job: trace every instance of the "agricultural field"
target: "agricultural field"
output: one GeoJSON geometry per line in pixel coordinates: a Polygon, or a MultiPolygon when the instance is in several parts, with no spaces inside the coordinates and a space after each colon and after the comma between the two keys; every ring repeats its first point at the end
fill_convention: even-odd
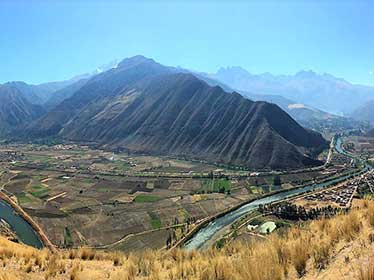
{"type": "Polygon", "coordinates": [[[5,155],[0,163],[0,187],[39,223],[53,243],[60,247],[70,247],[87,246],[129,251],[150,248],[158,249],[164,247],[170,239],[177,240],[181,238],[195,225],[205,218],[212,216],[246,201],[263,195],[267,193],[293,187],[328,177],[340,171],[335,167],[319,171],[308,171],[291,174],[249,176],[248,172],[228,170],[200,162],[141,155],[130,155],[126,153],[114,153],[82,146],[72,145],[43,146],[31,145],[20,145],[16,146],[0,146],[0,154],[10,150],[18,153],[7,160],[5,155]]]}
{"type": "MultiPolygon", "coordinates": [[[[85,245],[96,247],[108,246],[115,249],[130,250],[141,249],[145,247],[158,248],[165,246],[166,240],[170,234],[170,228],[175,228],[173,235],[178,231],[177,223],[182,225],[189,219],[198,220],[217,213],[227,208],[231,207],[252,196],[244,187],[231,195],[226,192],[220,193],[221,184],[219,179],[214,185],[212,191],[203,194],[195,194],[196,191],[204,188],[206,184],[205,179],[183,178],[143,177],[106,174],[105,172],[112,169],[114,164],[111,160],[103,161],[96,168],[100,167],[103,175],[94,175],[77,167],[88,166],[97,163],[106,152],[86,150],[84,153],[80,150],[57,151],[39,147],[40,151],[27,146],[21,151],[25,153],[24,160],[15,162],[1,162],[1,173],[0,182],[2,189],[16,201],[40,224],[54,244],[63,247],[75,247],[85,245]],[[123,242],[115,243],[125,237],[123,242]],[[148,240],[153,240],[151,245],[148,240]]],[[[149,164],[154,164],[155,158],[142,156],[137,162],[149,160],[149,164]]],[[[226,181],[221,185],[229,190],[230,181],[226,181]]],[[[132,163],[132,168],[139,168],[132,163]]],[[[196,166],[191,162],[189,167],[196,166]]],[[[184,164],[183,169],[188,168],[184,164]]]]}
{"type": "Polygon", "coordinates": [[[123,153],[119,152],[115,153],[98,149],[92,149],[87,146],[69,145],[43,146],[33,145],[11,145],[7,146],[0,146],[0,155],[10,151],[17,151],[23,158],[16,161],[12,159],[12,164],[19,167],[26,166],[35,168],[69,172],[78,172],[90,174],[123,175],[135,176],[160,175],[167,176],[192,174],[198,177],[212,170],[217,169],[217,167],[200,161],[190,161],[171,158],[131,154],[127,152],[123,153]]]}
{"type": "Polygon", "coordinates": [[[252,196],[245,189],[232,195],[216,192],[196,195],[190,193],[204,187],[205,181],[196,179],[148,179],[132,177],[125,177],[107,176],[92,178],[86,175],[66,176],[58,172],[44,171],[38,171],[38,176],[33,175],[36,171],[23,168],[10,171],[10,176],[4,186],[7,193],[11,193],[18,202],[34,219],[40,223],[54,243],[60,246],[78,246],[82,245],[97,246],[104,246],[115,242],[127,235],[173,226],[176,220],[183,224],[190,216],[198,220],[217,213],[242,201],[252,196]]]}
{"type": "Polygon", "coordinates": [[[349,150],[352,153],[357,155],[366,160],[374,166],[374,137],[355,136],[351,136],[346,138],[345,148],[349,150]]]}

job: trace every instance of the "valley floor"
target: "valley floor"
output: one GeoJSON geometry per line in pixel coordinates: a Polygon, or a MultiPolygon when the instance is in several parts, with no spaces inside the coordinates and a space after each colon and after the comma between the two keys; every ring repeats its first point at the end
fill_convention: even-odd
{"type": "Polygon", "coordinates": [[[339,176],[355,171],[354,167],[349,165],[350,160],[337,153],[332,154],[331,165],[318,169],[300,170],[293,172],[279,172],[279,184],[274,184],[275,175],[268,172],[259,173],[236,169],[227,169],[201,162],[152,156],[132,155],[125,153],[113,153],[84,146],[70,145],[60,145],[50,146],[19,144],[15,145],[0,145],[0,190],[21,207],[44,231],[53,245],[62,248],[76,248],[82,246],[127,251],[137,251],[147,249],[161,249],[168,245],[168,240],[172,239],[171,245],[179,243],[187,233],[193,230],[204,221],[246,201],[264,196],[272,192],[293,188],[301,185],[317,183],[332,177],[339,176]]]}
{"type": "Polygon", "coordinates": [[[193,251],[189,252],[180,249],[169,251],[147,251],[140,253],[125,254],[116,252],[93,251],[88,249],[70,250],[61,250],[54,254],[46,250],[38,250],[8,241],[4,238],[0,239],[0,280],[27,279],[33,280],[50,279],[79,279],[83,280],[108,279],[193,279],[247,280],[316,279],[353,279],[366,280],[373,279],[374,267],[374,201],[366,200],[360,200],[348,214],[337,216],[333,218],[314,221],[302,226],[293,228],[281,236],[272,233],[266,241],[255,241],[251,243],[230,243],[222,249],[211,249],[200,252],[193,251]]]}

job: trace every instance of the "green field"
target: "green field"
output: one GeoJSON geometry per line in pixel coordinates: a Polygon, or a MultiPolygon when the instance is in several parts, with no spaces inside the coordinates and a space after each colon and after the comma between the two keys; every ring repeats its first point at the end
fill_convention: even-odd
{"type": "Polygon", "coordinates": [[[39,198],[43,198],[43,197],[47,196],[48,192],[49,192],[49,188],[42,185],[35,185],[30,188],[32,189],[30,193],[35,197],[39,198]]]}
{"type": "Polygon", "coordinates": [[[38,180],[39,181],[43,180],[45,176],[39,175],[34,175],[31,177],[35,180],[38,180]]]}
{"type": "Polygon", "coordinates": [[[32,201],[25,193],[21,193],[16,195],[17,199],[20,204],[28,203],[32,201]]]}
{"type": "Polygon", "coordinates": [[[29,155],[28,154],[27,159],[32,162],[37,162],[47,164],[51,163],[54,159],[52,157],[43,155],[29,155]]]}
{"type": "Polygon", "coordinates": [[[148,212],[149,217],[150,215],[151,220],[151,224],[153,229],[157,229],[161,228],[161,221],[159,217],[154,213],[152,212],[148,212]]]}
{"type": "Polygon", "coordinates": [[[225,193],[231,190],[231,181],[230,181],[226,179],[209,179],[203,181],[202,191],[207,192],[216,192],[225,193]]]}
{"type": "Polygon", "coordinates": [[[86,178],[82,181],[85,183],[89,184],[94,183],[94,180],[90,178],[86,178]]]}
{"type": "Polygon", "coordinates": [[[122,161],[117,161],[115,162],[116,166],[116,169],[119,170],[126,171],[130,170],[131,166],[127,163],[122,161]]]}
{"type": "Polygon", "coordinates": [[[73,242],[70,229],[67,227],[65,227],[64,230],[64,243],[66,247],[69,247],[73,246],[73,242]]]}
{"type": "Polygon", "coordinates": [[[154,195],[149,195],[141,194],[137,196],[136,196],[134,200],[136,202],[140,203],[155,202],[161,199],[159,197],[154,195]]]}

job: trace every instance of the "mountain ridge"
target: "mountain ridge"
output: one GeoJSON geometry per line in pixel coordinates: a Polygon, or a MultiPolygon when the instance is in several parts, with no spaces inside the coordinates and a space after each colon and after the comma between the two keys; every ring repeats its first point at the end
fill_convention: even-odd
{"type": "Polygon", "coordinates": [[[374,99],[366,102],[360,106],[355,110],[351,113],[351,117],[357,120],[362,121],[368,122],[372,124],[374,124],[374,109],[373,111],[374,105],[374,99]]]}
{"type": "Polygon", "coordinates": [[[45,111],[40,105],[36,105],[29,102],[29,101],[14,83],[7,83],[0,86],[0,135],[4,135],[8,133],[15,127],[22,126],[36,119],[42,115],[45,111]]]}
{"type": "Polygon", "coordinates": [[[176,156],[186,156],[224,163],[241,165],[256,169],[270,168],[281,169],[319,164],[309,156],[326,145],[321,136],[300,126],[276,105],[263,102],[253,102],[234,92],[230,93],[224,92],[220,86],[212,87],[192,74],[178,73],[175,69],[164,66],[150,59],[141,56],[125,59],[119,63],[117,68],[102,73],[92,78],[75,93],[30,127],[28,134],[36,136],[56,136],[75,141],[93,141],[106,145],[125,147],[134,151],[176,156]]]}
{"type": "Polygon", "coordinates": [[[319,74],[315,72],[302,70],[293,75],[274,75],[269,73],[257,74],[252,74],[240,66],[221,68],[215,73],[211,74],[206,74],[210,77],[218,80],[237,90],[242,91],[253,92],[257,94],[267,94],[280,95],[286,98],[297,101],[295,103],[302,103],[333,114],[342,115],[342,114],[349,115],[353,110],[367,101],[374,98],[374,87],[361,85],[352,84],[344,79],[335,77],[329,73],[319,74]]]}

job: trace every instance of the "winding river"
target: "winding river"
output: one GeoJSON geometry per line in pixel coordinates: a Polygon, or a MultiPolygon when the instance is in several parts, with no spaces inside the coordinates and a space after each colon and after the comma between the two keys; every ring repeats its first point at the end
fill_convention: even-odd
{"type": "MultiPolygon", "coordinates": [[[[223,228],[231,224],[239,218],[244,215],[258,208],[260,204],[265,204],[279,201],[310,191],[320,188],[323,188],[328,186],[345,180],[354,175],[352,174],[344,176],[321,183],[310,185],[295,189],[293,189],[265,197],[257,199],[244,205],[239,208],[228,213],[214,220],[204,227],[197,231],[195,235],[188,241],[186,243],[184,247],[188,250],[198,249],[202,248],[204,244],[208,241],[219,231],[223,228]]],[[[347,154],[342,148],[342,141],[340,137],[336,141],[335,147],[338,152],[351,157],[351,155],[347,154]]],[[[364,169],[354,174],[355,175],[359,174],[365,171],[370,167],[366,165],[364,169]]]]}
{"type": "Polygon", "coordinates": [[[22,243],[38,248],[42,248],[43,245],[39,238],[37,234],[34,230],[29,223],[28,223],[20,216],[19,216],[9,204],[2,200],[0,200],[0,218],[4,220],[9,224],[11,228],[16,234],[18,238],[22,243]]]}

